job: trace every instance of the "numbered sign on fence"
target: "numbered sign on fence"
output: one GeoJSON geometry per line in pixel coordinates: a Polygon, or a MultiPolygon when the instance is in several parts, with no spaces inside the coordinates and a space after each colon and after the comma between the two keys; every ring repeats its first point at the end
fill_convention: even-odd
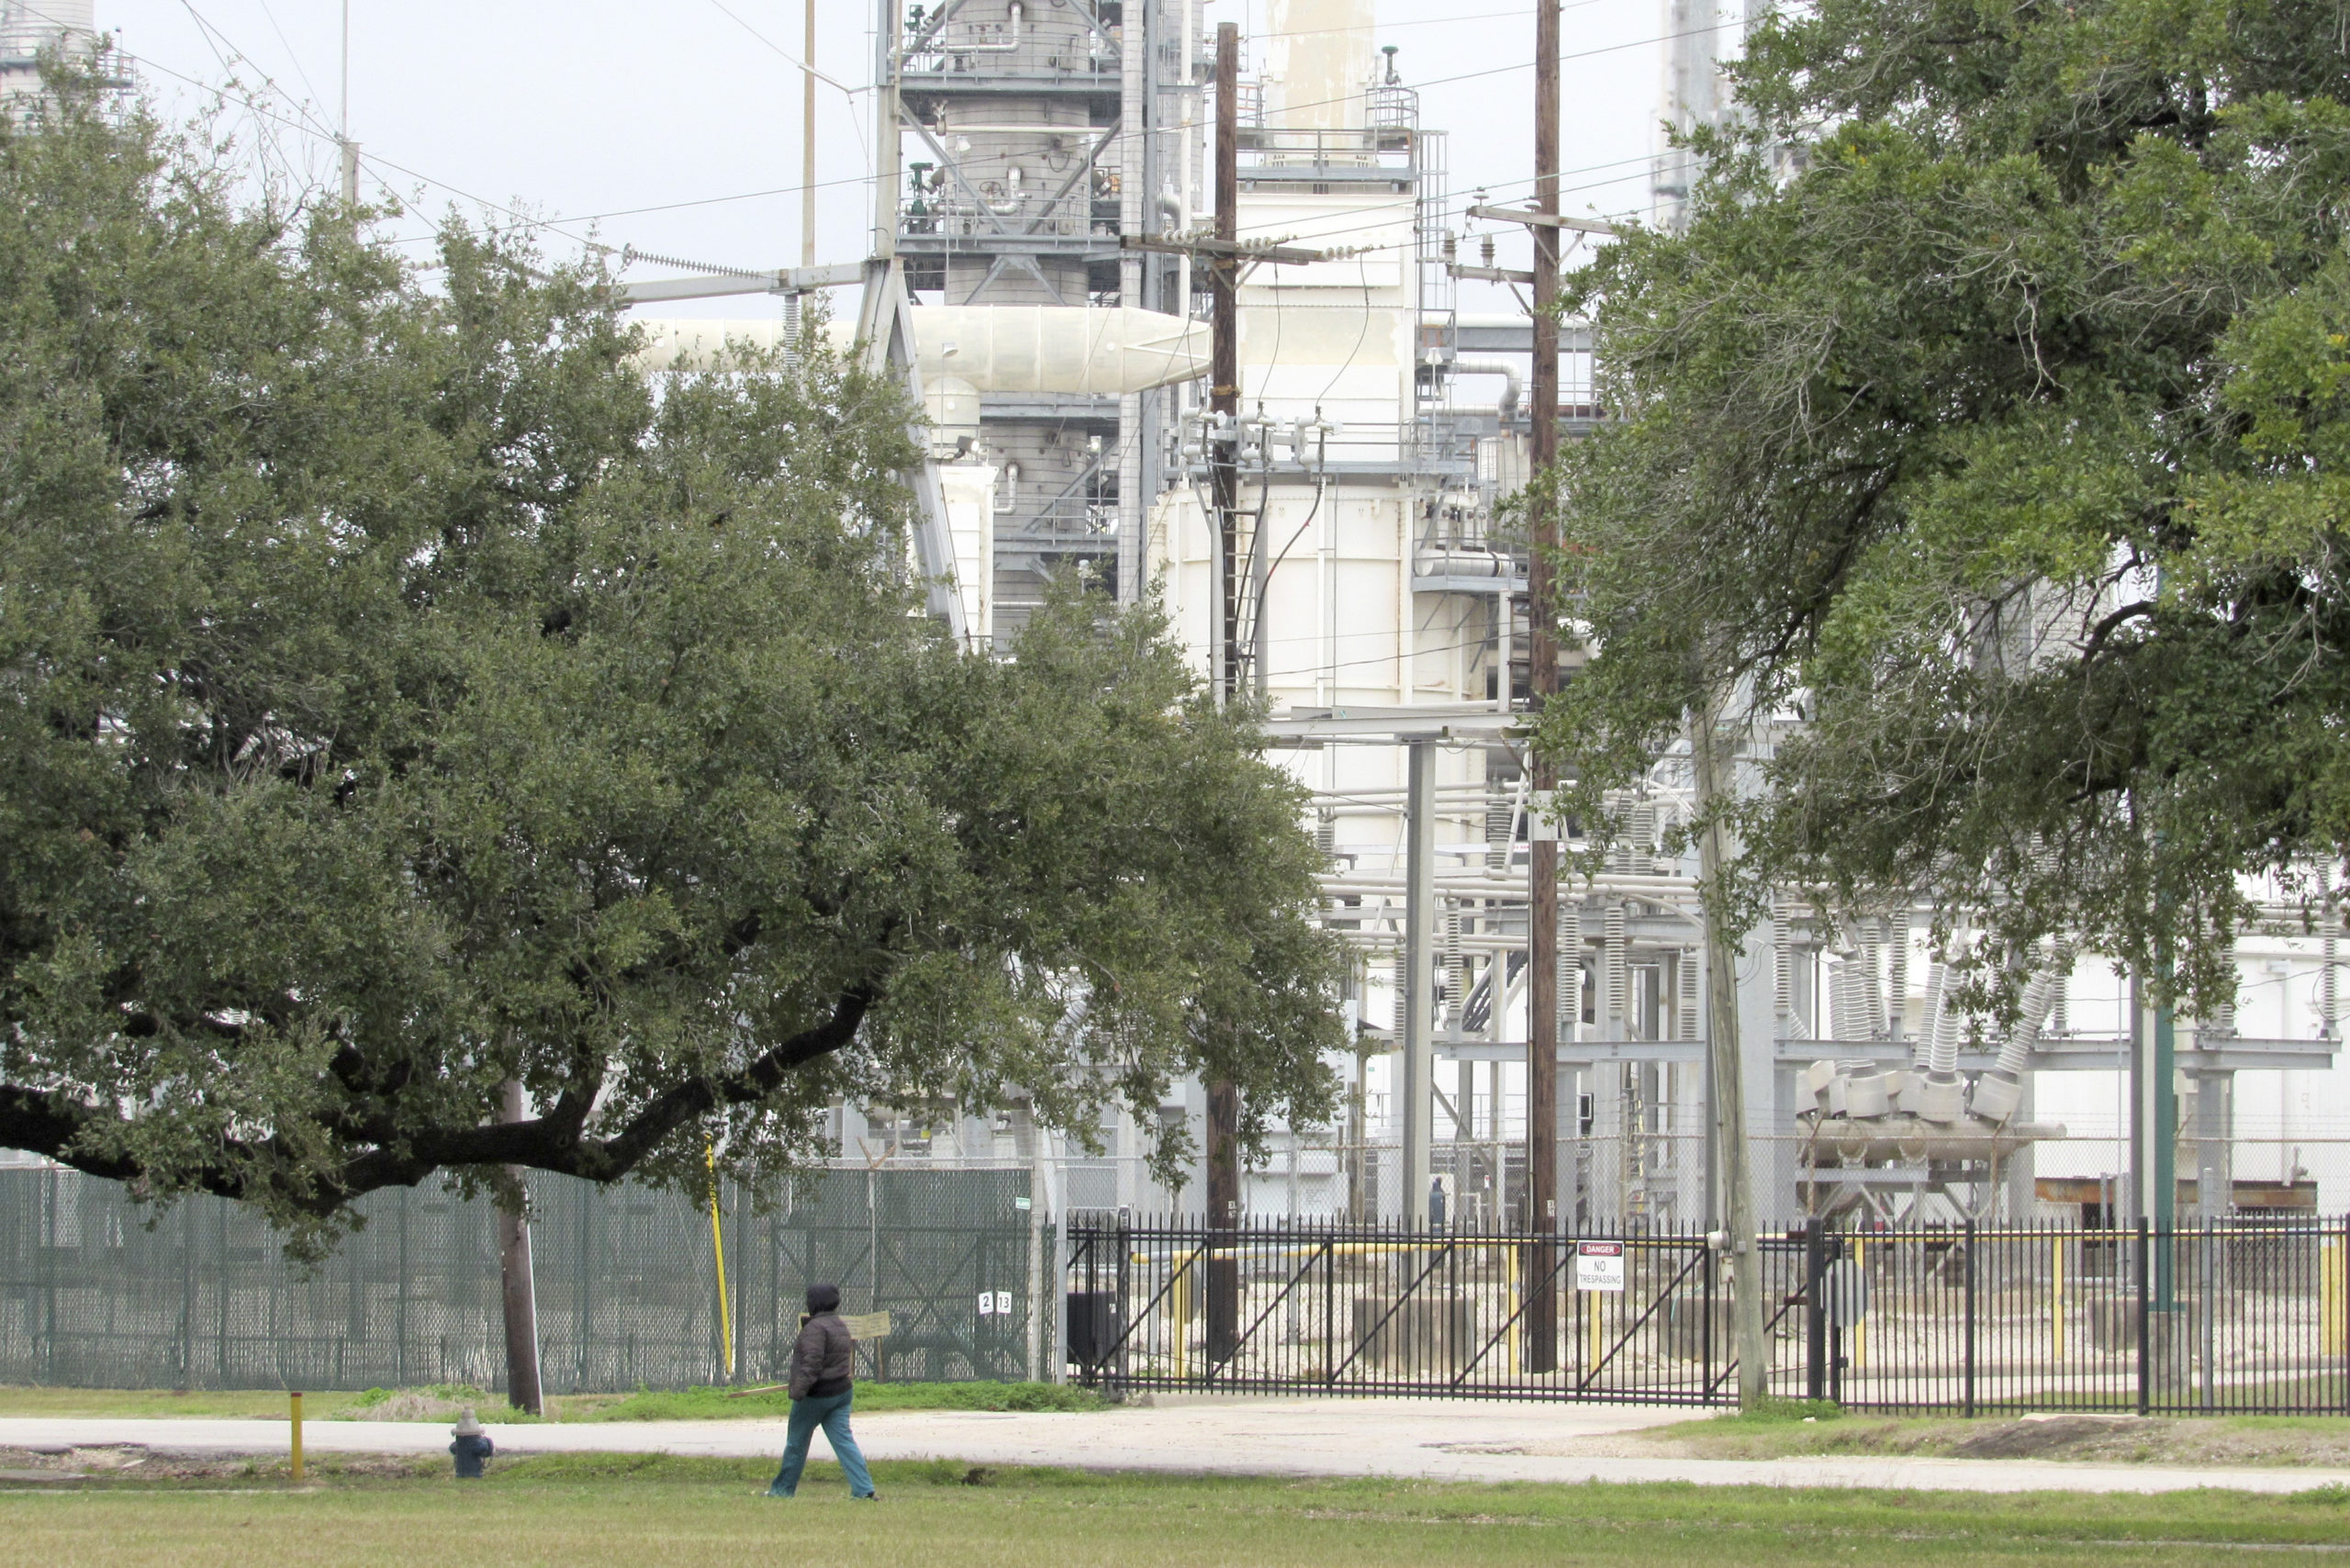
{"type": "Polygon", "coordinates": [[[1574,1266],[1574,1290],[1621,1293],[1626,1289],[1625,1246],[1621,1241],[1581,1241],[1576,1244],[1574,1266]]]}

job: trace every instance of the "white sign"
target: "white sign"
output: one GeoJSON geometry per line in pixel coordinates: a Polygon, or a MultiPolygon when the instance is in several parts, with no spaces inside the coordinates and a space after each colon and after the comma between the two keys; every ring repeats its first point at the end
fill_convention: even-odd
{"type": "Polygon", "coordinates": [[[999,1291],[994,1293],[995,1313],[1000,1316],[1009,1316],[1013,1312],[1013,1294],[1008,1291],[999,1291]]]}
{"type": "Polygon", "coordinates": [[[994,1293],[982,1291],[979,1294],[977,1300],[977,1309],[979,1316],[983,1316],[991,1315],[994,1310],[994,1293]]]}
{"type": "Polygon", "coordinates": [[[1621,1294],[1625,1289],[1625,1245],[1619,1241],[1580,1241],[1575,1245],[1574,1290],[1621,1294]]]}

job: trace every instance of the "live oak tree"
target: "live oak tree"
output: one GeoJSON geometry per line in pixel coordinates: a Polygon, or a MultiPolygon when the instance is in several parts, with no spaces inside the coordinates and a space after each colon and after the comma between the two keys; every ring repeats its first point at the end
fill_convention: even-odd
{"type": "Polygon", "coordinates": [[[2254,913],[2244,879],[2262,874],[2316,913],[2312,865],[2340,866],[2350,834],[2344,528],[2350,499],[2350,34],[2331,0],[1816,0],[1762,26],[1739,71],[1742,121],[1702,145],[1709,174],[1684,233],[1631,232],[1581,273],[1570,305],[1592,311],[1612,424],[1562,465],[1568,588],[1596,655],[1545,721],[1543,742],[1577,765],[1587,811],[1664,755],[1709,697],[1789,723],[1737,816],[1745,854],[1714,896],[1749,914],[1769,881],[1810,885],[1852,908],[1926,890],[1977,935],[1978,995],[2010,1006],[2018,954],[2056,932],[2115,955],[2165,991],[2216,1003],[2233,991],[2229,939],[2254,913]]]}
{"type": "Polygon", "coordinates": [[[39,124],[0,138],[0,1139],[162,1197],[199,1190],[246,1201],[319,1245],[362,1193],[443,1173],[479,1182],[504,1166],[699,1184],[709,1139],[725,1173],[765,1190],[816,1150],[819,1108],[843,1095],[978,1105],[1024,1094],[1044,1121],[1086,1133],[1115,1101],[1153,1113],[1170,1080],[1192,1072],[1237,1082],[1250,1120],[1327,1113],[1336,956],[1311,919],[1316,858],[1288,781],[1200,691],[1148,610],[1121,616],[1074,592],[1056,599],[1002,659],[957,649],[925,619],[907,567],[906,412],[896,391],[810,337],[796,358],[649,385],[595,265],[545,266],[515,244],[450,223],[431,268],[415,266],[353,213],[253,185],[237,159],[72,81],[39,124]],[[518,1123],[495,1120],[509,1080],[532,1107],[518,1123]]]}

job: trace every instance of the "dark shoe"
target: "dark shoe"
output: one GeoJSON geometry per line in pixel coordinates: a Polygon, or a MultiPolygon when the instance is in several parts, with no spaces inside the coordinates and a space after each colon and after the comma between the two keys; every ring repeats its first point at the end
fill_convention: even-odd
{"type": "Polygon", "coordinates": [[[793,1492],[779,1489],[776,1484],[771,1484],[764,1495],[770,1497],[784,1498],[789,1498],[795,1495],[793,1492]]]}
{"type": "Polygon", "coordinates": [[[870,1493],[852,1497],[852,1501],[878,1502],[878,1493],[870,1493]]]}

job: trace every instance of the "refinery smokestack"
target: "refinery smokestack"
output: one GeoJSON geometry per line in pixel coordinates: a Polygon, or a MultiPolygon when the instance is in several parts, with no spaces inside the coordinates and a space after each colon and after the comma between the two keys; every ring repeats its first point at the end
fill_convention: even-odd
{"type": "Polygon", "coordinates": [[[1367,125],[1367,89],[1373,78],[1373,0],[1268,0],[1263,82],[1266,126],[1293,130],[1358,131],[1367,125]]]}
{"type": "Polygon", "coordinates": [[[0,111],[14,116],[24,112],[22,102],[39,92],[39,63],[42,51],[55,48],[67,53],[88,55],[95,47],[95,0],[39,0],[36,5],[18,0],[0,0],[0,111]]]}

